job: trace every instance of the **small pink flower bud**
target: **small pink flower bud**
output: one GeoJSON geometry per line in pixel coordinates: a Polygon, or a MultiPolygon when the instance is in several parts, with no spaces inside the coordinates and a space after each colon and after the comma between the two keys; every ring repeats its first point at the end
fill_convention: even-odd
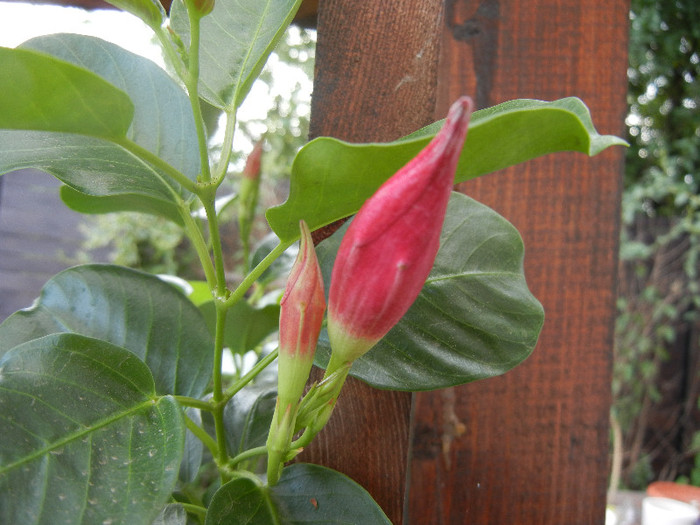
{"type": "Polygon", "coordinates": [[[285,402],[296,403],[302,395],[312,364],[326,306],[322,276],[309,230],[304,221],[300,221],[301,236],[299,252],[291,271],[281,303],[279,332],[278,383],[279,398],[285,402]]]}
{"type": "Polygon", "coordinates": [[[331,372],[344,363],[352,362],[374,346],[402,317],[416,299],[432,268],[439,246],[440,235],[459,157],[463,146],[473,105],[470,98],[462,97],[452,105],[443,128],[418,155],[383,184],[363,205],[351,223],[340,246],[332,272],[329,301],[328,327],[332,356],[327,372],[331,372]]]}

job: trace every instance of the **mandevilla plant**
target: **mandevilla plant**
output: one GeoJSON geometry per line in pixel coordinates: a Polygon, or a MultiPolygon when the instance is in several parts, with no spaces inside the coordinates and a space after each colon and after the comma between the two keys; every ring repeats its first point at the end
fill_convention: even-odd
{"type": "MultiPolygon", "coordinates": [[[[292,166],[289,199],[265,213],[277,243],[263,245],[245,260],[249,271],[239,283],[228,282],[216,206],[217,190],[229,172],[237,111],[301,2],[295,0],[174,0],[169,15],[153,0],[113,0],[114,4],[141,18],[155,31],[174,77],[151,62],[97,38],[65,34],[35,38],[14,49],[0,48],[0,174],[26,167],[39,168],[63,181],[61,197],[69,207],[82,212],[138,211],[163,217],[182,227],[200,258],[207,294],[197,282],[175,287],[170,280],[110,264],[73,267],[51,278],[34,305],[9,317],[0,328],[0,524],[59,524],[388,523],[388,519],[367,492],[344,475],[321,466],[289,462],[327,425],[348,373],[378,388],[412,391],[442,388],[502,374],[524,360],[533,350],[543,322],[543,309],[527,288],[523,272],[523,245],[517,230],[492,210],[450,189],[453,184],[552,152],[570,150],[594,155],[622,140],[596,133],[585,105],[574,97],[553,102],[518,100],[473,113],[470,98],[456,100],[447,118],[392,143],[352,144],[322,136],[300,149],[292,166]],[[201,104],[218,107],[226,121],[221,155],[210,158],[201,104]],[[309,232],[356,213],[340,230],[314,248],[309,232]],[[221,363],[226,352],[257,357],[252,367],[226,371],[221,363]],[[327,371],[321,382],[306,385],[313,362],[327,371]],[[298,239],[300,246],[291,270],[284,263],[298,239]],[[273,282],[290,272],[283,295],[273,282]],[[279,349],[270,350],[267,342],[279,339],[279,349]]],[[[246,255],[249,225],[257,197],[259,146],[242,181],[238,214],[246,255]]]]}

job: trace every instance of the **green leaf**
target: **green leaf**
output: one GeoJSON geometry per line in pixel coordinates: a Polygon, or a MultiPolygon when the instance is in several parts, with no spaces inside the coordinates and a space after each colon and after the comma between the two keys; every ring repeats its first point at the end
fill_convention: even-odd
{"type": "MultiPolygon", "coordinates": [[[[417,300],[398,324],[372,349],[353,365],[350,374],[378,388],[413,391],[443,388],[503,374],[517,365],[530,355],[537,341],[544,319],[543,307],[529,291],[523,272],[523,245],[519,234],[513,226],[491,209],[461,194],[452,193],[441,237],[441,245],[432,271],[417,300]]],[[[347,225],[317,247],[325,282],[330,284],[330,274],[340,241],[347,225]]],[[[323,368],[327,364],[330,352],[327,334],[324,328],[317,351],[316,363],[323,368]]]]}
{"type": "Polygon", "coordinates": [[[321,466],[308,464],[294,464],[284,469],[279,483],[273,487],[265,487],[252,478],[238,478],[222,486],[214,495],[205,521],[205,525],[218,525],[222,523],[245,523],[249,525],[292,525],[328,523],[350,525],[390,525],[390,521],[366,490],[343,474],[321,466]]]}
{"type": "Polygon", "coordinates": [[[117,195],[99,196],[89,195],[76,190],[69,186],[64,185],[59,190],[62,201],[72,210],[85,214],[103,214],[126,211],[146,213],[159,216],[168,219],[174,223],[182,226],[184,223],[176,205],[172,202],[151,197],[147,195],[126,193],[117,195]]]}
{"type": "Polygon", "coordinates": [[[213,341],[199,311],[188,299],[169,284],[152,275],[117,266],[107,265],[86,265],[72,268],[58,274],[45,285],[37,302],[31,308],[14,313],[0,325],[0,355],[21,343],[53,333],[72,332],[107,341],[127,349],[146,362],[154,375],[157,393],[201,397],[209,383],[213,362],[213,341]]]}
{"type": "MultiPolygon", "coordinates": [[[[30,39],[20,47],[51,55],[91,71],[128,95],[134,105],[133,120],[127,138],[158,156],[194,182],[199,171],[199,156],[195,126],[189,99],[183,89],[171,79],[167,73],[151,61],[128,51],[116,45],[94,37],[74,34],[56,34],[30,39]]],[[[124,177],[130,172],[122,171],[124,177]]]]}
{"type": "Polygon", "coordinates": [[[169,397],[155,398],[154,383],[148,368],[130,352],[108,343],[73,334],[56,334],[18,346],[0,361],[0,523],[29,525],[36,524],[58,525],[67,524],[125,523],[150,525],[168,499],[175,484],[183,446],[184,426],[178,405],[169,397]]]}
{"type": "Polygon", "coordinates": [[[10,49],[0,47],[0,94],[0,129],[34,130],[76,133],[103,138],[120,139],[126,135],[133,115],[133,106],[128,96],[122,91],[90,72],[58,59],[25,49],[10,49]]]}
{"type": "MultiPolygon", "coordinates": [[[[232,111],[238,108],[244,99],[272,51],[296,13],[302,0],[216,0],[213,12],[201,19],[200,66],[200,95],[209,103],[224,110],[232,111]]],[[[182,1],[174,1],[171,10],[171,24],[184,42],[189,42],[189,23],[185,6],[182,1]]]]}
{"type": "MultiPolygon", "coordinates": [[[[253,350],[269,335],[278,329],[280,307],[276,303],[259,308],[251,305],[245,301],[240,301],[227,311],[224,338],[224,344],[234,353],[242,354],[249,350],[253,350]]],[[[216,322],[216,313],[213,301],[209,301],[199,306],[211,332],[214,333],[216,322]]]]}
{"type": "MultiPolygon", "coordinates": [[[[391,143],[353,144],[327,137],[316,138],[299,151],[293,163],[289,199],[281,205],[267,211],[267,220],[275,232],[284,242],[298,237],[297,224],[303,218],[312,230],[355,213],[380,185],[415,156],[441,128],[443,121],[439,121],[413,134],[391,143]]],[[[576,151],[594,156],[609,146],[625,144],[621,139],[611,136],[601,136],[596,132],[587,109],[581,101],[575,98],[567,98],[552,102],[529,100],[516,100],[475,112],[472,116],[468,134],[455,177],[455,182],[461,182],[550,153],[562,151],[576,151]]]]}
{"type": "Polygon", "coordinates": [[[123,203],[121,209],[133,211],[152,211],[177,222],[181,222],[171,190],[161,174],[115,144],[99,139],[70,134],[29,131],[14,131],[0,130],[0,174],[23,168],[37,168],[54,176],[75,191],[66,194],[68,205],[75,205],[79,211],[105,212],[115,211],[120,208],[107,204],[113,200],[123,203]],[[100,206],[102,202],[89,196],[109,198],[104,209],[100,206]]]}

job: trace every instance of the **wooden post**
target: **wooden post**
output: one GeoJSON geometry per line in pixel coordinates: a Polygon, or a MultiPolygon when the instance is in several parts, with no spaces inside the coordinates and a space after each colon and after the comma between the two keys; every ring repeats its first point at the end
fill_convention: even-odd
{"type": "MultiPolygon", "coordinates": [[[[434,116],[442,0],[384,0],[377,2],[362,0],[325,0],[319,4],[317,56],[317,67],[312,104],[311,136],[326,135],[359,142],[393,140],[431,122],[434,116]]],[[[351,379],[344,389],[330,424],[302,455],[300,460],[321,463],[344,472],[367,489],[383,508],[393,523],[402,523],[409,439],[410,394],[378,391],[351,379]]]]}
{"type": "MultiPolygon", "coordinates": [[[[495,209],[518,227],[525,241],[527,282],[546,310],[546,320],[539,344],[528,361],[505,376],[446,391],[416,395],[408,522],[412,524],[600,524],[604,522],[609,446],[608,421],[619,205],[623,151],[618,147],[592,159],[579,154],[556,154],[463,184],[461,190],[495,209]]],[[[512,98],[556,99],[571,95],[580,96],[589,107],[600,132],[623,135],[626,87],[628,2],[621,0],[482,0],[446,0],[436,119],[444,114],[449,103],[462,93],[473,95],[479,107],[490,106],[512,98]]]]}

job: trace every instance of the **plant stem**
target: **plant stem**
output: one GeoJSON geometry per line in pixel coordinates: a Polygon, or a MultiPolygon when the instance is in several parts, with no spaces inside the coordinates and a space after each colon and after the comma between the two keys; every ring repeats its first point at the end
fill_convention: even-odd
{"type": "Polygon", "coordinates": [[[243,461],[251,458],[267,454],[267,446],[260,446],[245,451],[239,454],[230,460],[230,466],[234,467],[234,466],[243,461]]]}
{"type": "Polygon", "coordinates": [[[214,171],[214,180],[217,187],[223,182],[227,172],[232,150],[232,146],[235,130],[237,117],[236,116],[236,110],[232,111],[226,110],[226,124],[220,159],[214,171]]]}
{"type": "Polygon", "coordinates": [[[288,248],[297,240],[295,238],[294,240],[281,242],[246,276],[240,284],[231,294],[226,300],[225,303],[228,307],[232,306],[239,301],[253,284],[268,267],[288,248]]]}
{"type": "Polygon", "coordinates": [[[190,43],[188,69],[188,74],[184,81],[187,89],[196,129],[200,158],[201,181],[207,182],[211,180],[211,174],[209,164],[209,156],[198,90],[199,76],[200,21],[201,15],[191,12],[192,10],[188,8],[188,12],[190,23],[190,43]]]}
{"type": "MultiPolygon", "coordinates": [[[[213,413],[218,451],[217,461],[220,465],[224,465],[228,459],[228,455],[226,445],[223,412],[226,404],[222,402],[223,397],[222,376],[222,363],[224,344],[224,335],[226,314],[228,310],[221,301],[215,299],[216,311],[216,322],[215,345],[213,376],[213,392],[214,408],[213,413]]],[[[220,470],[223,482],[224,471],[220,470]]]]}
{"type": "Polygon", "coordinates": [[[218,298],[223,298],[227,293],[223,255],[220,232],[218,222],[218,218],[215,208],[215,192],[212,192],[211,198],[202,201],[206,213],[209,226],[211,247],[214,260],[214,264],[216,277],[216,294],[218,298]]]}
{"type": "Polygon", "coordinates": [[[259,374],[259,373],[276,359],[278,354],[278,349],[276,349],[266,356],[259,362],[247,373],[226,390],[221,401],[224,405],[236,394],[259,374]]]}
{"type": "Polygon", "coordinates": [[[190,418],[185,414],[185,423],[187,427],[209,450],[214,457],[217,457],[219,450],[217,444],[205,430],[198,425],[190,418]]]}
{"type": "Polygon", "coordinates": [[[196,408],[201,410],[212,411],[214,406],[209,402],[187,396],[175,395],[173,397],[180,405],[188,407],[196,408]]]}
{"type": "Polygon", "coordinates": [[[187,208],[183,207],[179,210],[184,223],[186,233],[197,253],[209,287],[213,292],[217,285],[217,279],[215,267],[211,260],[207,244],[203,237],[202,232],[187,208]]]}
{"type": "Polygon", "coordinates": [[[196,516],[201,519],[205,519],[206,517],[207,509],[203,507],[196,505],[181,502],[177,502],[183,507],[185,511],[196,516]]]}

